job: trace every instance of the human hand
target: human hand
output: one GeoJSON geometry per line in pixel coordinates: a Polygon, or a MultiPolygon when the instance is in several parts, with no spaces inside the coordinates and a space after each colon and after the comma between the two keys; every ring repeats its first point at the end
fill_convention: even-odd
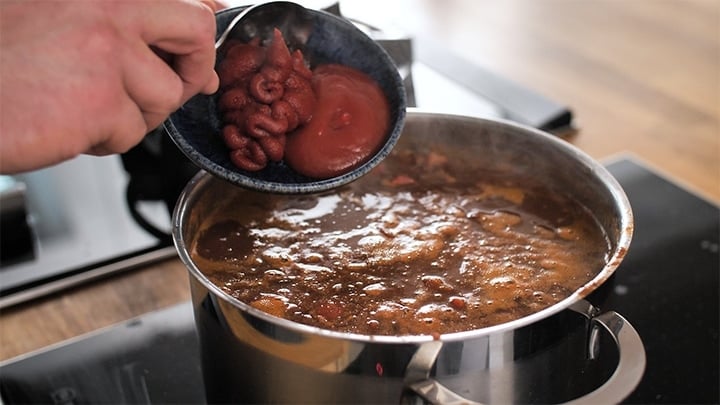
{"type": "Polygon", "coordinates": [[[48,166],[84,153],[100,155],[125,152],[165,120],[167,116],[197,93],[211,94],[217,90],[218,78],[214,70],[215,2],[194,0],[28,1],[1,0],[0,8],[0,173],[13,173],[48,166]]]}

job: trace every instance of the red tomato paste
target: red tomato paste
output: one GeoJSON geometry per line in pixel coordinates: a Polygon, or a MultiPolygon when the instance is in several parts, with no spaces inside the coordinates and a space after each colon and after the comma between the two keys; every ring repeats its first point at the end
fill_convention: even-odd
{"type": "Polygon", "coordinates": [[[329,64],[320,66],[314,70],[313,85],[318,100],[311,120],[286,140],[285,161],[297,171],[314,178],[327,178],[337,176],[356,168],[366,161],[381,148],[389,123],[389,106],[380,86],[367,75],[355,69],[343,65],[329,64]]]}

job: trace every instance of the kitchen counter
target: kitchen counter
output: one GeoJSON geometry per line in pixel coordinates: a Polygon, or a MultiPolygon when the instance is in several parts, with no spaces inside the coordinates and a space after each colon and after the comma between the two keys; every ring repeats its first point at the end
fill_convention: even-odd
{"type": "MultiPolygon", "coordinates": [[[[720,203],[720,29],[720,3],[713,0],[641,0],[630,2],[607,0],[591,2],[564,0],[523,1],[429,0],[376,1],[354,0],[341,2],[343,13],[378,26],[392,25],[409,34],[433,39],[470,61],[570,106],[574,112],[579,130],[567,140],[597,159],[607,159],[619,153],[630,152],[691,191],[715,203],[720,203]],[[372,12],[373,5],[382,6],[386,13],[372,12]]],[[[171,259],[119,274],[50,296],[6,309],[0,313],[0,361],[188,300],[190,295],[185,270],[178,259],[171,259]]]]}

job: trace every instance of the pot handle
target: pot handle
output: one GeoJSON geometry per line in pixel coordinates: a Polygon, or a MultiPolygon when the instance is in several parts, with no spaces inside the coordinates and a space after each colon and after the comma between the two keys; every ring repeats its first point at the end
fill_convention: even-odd
{"type": "Polygon", "coordinates": [[[405,382],[405,386],[427,401],[432,404],[455,405],[467,404],[468,405],[481,405],[480,403],[468,400],[428,376],[432,367],[443,346],[442,342],[438,340],[421,345],[411,359],[406,369],[405,382]]]}
{"type": "MultiPolygon", "coordinates": [[[[641,339],[635,328],[622,316],[614,311],[608,311],[592,318],[593,323],[598,324],[610,333],[617,346],[619,353],[618,364],[615,371],[605,383],[593,391],[581,397],[566,402],[567,405],[575,405],[591,403],[618,403],[625,399],[639,384],[644,374],[646,363],[646,353],[641,339]]],[[[591,340],[589,349],[593,350],[594,344],[591,340]]]]}
{"type": "MultiPolygon", "coordinates": [[[[580,306],[588,305],[587,310],[581,310],[577,306],[573,309],[592,317],[593,326],[600,325],[611,334],[619,352],[619,360],[615,371],[604,384],[588,394],[564,403],[572,405],[591,403],[619,403],[638,385],[644,373],[646,362],[646,353],[640,336],[631,324],[617,312],[611,311],[595,316],[591,316],[594,309],[590,304],[584,301],[579,301],[580,306]]],[[[443,345],[441,341],[434,341],[420,346],[411,359],[406,370],[405,386],[427,401],[433,404],[460,405],[482,405],[481,403],[469,400],[449,389],[429,376],[432,367],[443,345]]],[[[593,346],[597,328],[593,327],[591,331],[590,344],[590,355],[594,356],[593,346]]]]}

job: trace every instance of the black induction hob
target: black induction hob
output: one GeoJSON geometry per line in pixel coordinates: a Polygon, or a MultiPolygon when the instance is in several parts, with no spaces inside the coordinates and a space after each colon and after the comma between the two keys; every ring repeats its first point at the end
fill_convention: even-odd
{"type": "MultiPolygon", "coordinates": [[[[605,164],[626,190],[635,214],[635,234],[629,253],[603,292],[603,309],[618,311],[633,324],[643,339],[647,355],[646,372],[640,384],[625,402],[647,404],[720,403],[718,384],[719,354],[718,346],[720,256],[719,252],[720,208],[678,185],[633,157],[622,157],[605,164]]],[[[145,315],[125,323],[0,364],[0,395],[4,404],[29,403],[80,404],[115,403],[159,404],[176,403],[204,403],[204,394],[191,304],[189,302],[145,315]]]]}

